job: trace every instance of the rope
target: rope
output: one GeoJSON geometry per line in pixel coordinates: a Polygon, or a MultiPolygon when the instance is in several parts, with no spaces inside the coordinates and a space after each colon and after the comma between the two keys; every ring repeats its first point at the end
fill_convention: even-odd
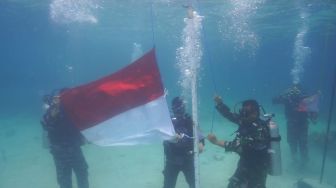
{"type": "Polygon", "coordinates": [[[152,38],[153,48],[155,48],[155,38],[154,25],[154,21],[153,6],[154,4],[152,0],[151,2],[151,12],[150,10],[151,16],[151,24],[152,38]]]}
{"type": "MultiPolygon", "coordinates": [[[[211,55],[208,56],[209,60],[210,70],[212,83],[214,88],[214,90],[217,94],[218,89],[217,91],[217,83],[216,85],[214,74],[215,76],[213,69],[213,65],[212,67],[213,60],[211,55]]],[[[207,42],[206,38],[207,39],[208,38],[206,34],[206,32],[202,32],[204,40],[203,41],[207,42]]],[[[199,1],[200,0],[196,0],[197,4],[199,4],[199,1]]],[[[205,47],[209,45],[204,45],[205,47]]],[[[199,5],[197,6],[200,7],[199,5]]]]}

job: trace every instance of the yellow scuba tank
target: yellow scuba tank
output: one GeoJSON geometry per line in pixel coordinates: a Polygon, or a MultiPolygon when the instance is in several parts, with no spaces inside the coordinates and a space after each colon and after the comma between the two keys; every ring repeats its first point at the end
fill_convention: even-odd
{"type": "Polygon", "coordinates": [[[280,142],[281,138],[280,136],[278,127],[275,122],[270,119],[268,125],[270,133],[270,145],[268,150],[270,157],[270,164],[269,175],[277,176],[282,174],[282,166],[281,155],[280,142]]]}

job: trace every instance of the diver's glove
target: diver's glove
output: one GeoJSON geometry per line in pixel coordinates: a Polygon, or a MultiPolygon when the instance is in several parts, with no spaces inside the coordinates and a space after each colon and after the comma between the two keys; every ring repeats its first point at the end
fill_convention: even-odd
{"type": "Polygon", "coordinates": [[[223,103],[222,98],[220,96],[216,95],[214,98],[214,100],[216,104],[216,106],[223,103]]]}
{"type": "Polygon", "coordinates": [[[182,134],[177,133],[170,139],[166,141],[173,143],[176,143],[184,137],[184,134],[182,134]]]}

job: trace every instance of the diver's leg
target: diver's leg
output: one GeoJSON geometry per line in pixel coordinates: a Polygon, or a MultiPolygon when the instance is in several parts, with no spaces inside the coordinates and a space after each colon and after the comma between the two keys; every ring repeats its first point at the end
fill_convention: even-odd
{"type": "Polygon", "coordinates": [[[266,181],[268,169],[266,164],[265,166],[265,163],[262,164],[258,165],[252,165],[252,167],[253,168],[249,169],[248,184],[248,188],[266,188],[266,181]]]}
{"type": "Polygon", "coordinates": [[[229,184],[228,184],[227,188],[241,188],[241,184],[238,178],[237,180],[233,175],[229,180],[229,184]]]}
{"type": "Polygon", "coordinates": [[[72,188],[71,171],[71,166],[70,166],[67,154],[67,151],[60,148],[56,148],[54,146],[51,150],[54,160],[56,169],[57,181],[60,187],[61,188],[72,188]]]}
{"type": "Polygon", "coordinates": [[[241,159],[238,163],[238,166],[233,176],[229,179],[229,183],[227,187],[228,188],[239,188],[246,187],[248,173],[247,175],[247,169],[241,159]]]}
{"type": "Polygon", "coordinates": [[[298,145],[297,142],[297,137],[295,127],[296,126],[295,123],[291,122],[288,122],[287,125],[287,141],[289,145],[290,149],[290,150],[292,161],[296,163],[297,161],[297,149],[298,145]]]}
{"type": "Polygon", "coordinates": [[[78,146],[79,147],[75,147],[72,152],[73,152],[72,164],[73,169],[76,175],[78,188],[89,188],[88,175],[88,166],[84,156],[80,147],[78,146]]]}
{"type": "Polygon", "coordinates": [[[301,158],[302,165],[304,165],[309,161],[308,150],[307,143],[308,145],[308,123],[304,125],[303,124],[301,131],[299,135],[299,146],[301,158]]]}
{"type": "Polygon", "coordinates": [[[170,163],[166,163],[165,166],[165,168],[163,172],[164,178],[164,184],[163,188],[175,188],[176,183],[178,174],[180,170],[180,169],[179,165],[177,165],[170,163]]]}
{"type": "Polygon", "coordinates": [[[182,173],[183,171],[186,180],[189,186],[189,188],[195,188],[195,173],[194,162],[192,158],[185,161],[187,162],[183,165],[182,169],[182,173]]]}

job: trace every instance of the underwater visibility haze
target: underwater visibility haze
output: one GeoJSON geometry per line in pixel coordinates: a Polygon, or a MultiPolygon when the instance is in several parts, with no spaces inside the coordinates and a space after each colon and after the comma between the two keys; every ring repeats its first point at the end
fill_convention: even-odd
{"type": "MultiPolygon", "coordinates": [[[[0,0],[0,7],[0,87],[0,188],[20,188],[24,187],[45,188],[58,188],[53,160],[48,149],[43,147],[43,133],[40,120],[44,112],[42,97],[62,88],[72,88],[98,79],[113,73],[130,64],[154,46],[168,105],[175,96],[182,95],[186,100],[189,112],[194,118],[205,136],[212,131],[221,138],[232,140],[237,127],[222,117],[214,109],[213,96],[220,95],[225,103],[234,109],[235,105],[246,99],[256,99],[268,113],[274,113],[276,122],[280,128],[282,157],[282,176],[268,176],[267,188],[295,188],[297,180],[304,179],[317,183],[322,187],[336,187],[336,120],[335,103],[332,99],[336,70],[336,1],[331,0],[132,0],[0,0]],[[317,123],[309,123],[308,144],[310,158],[307,168],[303,170],[292,164],[286,136],[286,119],[282,106],[272,104],[272,98],[280,94],[288,88],[296,84],[300,85],[308,95],[320,93],[317,123]]],[[[100,147],[89,143],[82,147],[89,166],[89,183],[92,188],[122,187],[157,188],[163,186],[164,157],[162,142],[146,145],[107,147],[100,147]]],[[[226,186],[236,167],[238,155],[229,153],[206,142],[205,151],[198,156],[200,188],[222,188],[226,186]]],[[[188,187],[181,172],[176,187],[188,187]]],[[[77,183],[73,177],[74,188],[77,183]]]]}

